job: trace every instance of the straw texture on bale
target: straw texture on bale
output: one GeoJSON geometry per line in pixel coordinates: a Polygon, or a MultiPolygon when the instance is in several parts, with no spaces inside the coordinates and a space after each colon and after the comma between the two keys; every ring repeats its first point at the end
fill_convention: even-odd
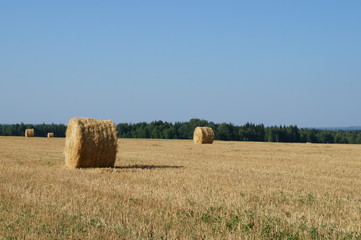
{"type": "Polygon", "coordinates": [[[25,129],[25,137],[34,137],[34,129],[25,129]]]}
{"type": "Polygon", "coordinates": [[[72,168],[101,167],[113,167],[116,159],[117,147],[117,134],[115,124],[109,120],[96,120],[89,118],[73,118],[69,120],[66,132],[65,149],[65,165],[72,168]]]}
{"type": "Polygon", "coordinates": [[[196,127],[194,131],[194,135],[193,139],[195,143],[200,144],[212,144],[214,140],[214,132],[212,128],[208,127],[196,127]]]}
{"type": "Polygon", "coordinates": [[[47,134],[47,138],[53,138],[54,137],[54,133],[50,132],[48,133],[47,134]]]}

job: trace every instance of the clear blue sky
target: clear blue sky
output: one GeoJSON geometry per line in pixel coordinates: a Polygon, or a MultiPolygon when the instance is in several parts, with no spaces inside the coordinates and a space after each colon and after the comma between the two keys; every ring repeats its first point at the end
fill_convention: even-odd
{"type": "Polygon", "coordinates": [[[98,119],[111,119],[117,123],[160,120],[173,122],[199,118],[217,122],[231,122],[238,125],[250,122],[268,125],[293,124],[303,127],[355,126],[361,124],[361,1],[318,0],[292,1],[286,0],[240,1],[38,1],[0,1],[0,123],[66,123],[70,117],[92,117],[98,119]]]}

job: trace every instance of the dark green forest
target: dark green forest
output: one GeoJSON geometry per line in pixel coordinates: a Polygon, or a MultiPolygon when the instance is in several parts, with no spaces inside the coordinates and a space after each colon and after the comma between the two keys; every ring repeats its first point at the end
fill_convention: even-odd
{"type": "Polygon", "coordinates": [[[46,137],[48,132],[52,132],[54,133],[56,137],[65,137],[66,125],[62,124],[27,124],[21,123],[19,124],[0,124],[0,136],[24,136],[25,133],[25,129],[30,128],[34,128],[35,136],[38,137],[46,137]]]}
{"type": "MultiPolygon", "coordinates": [[[[175,122],[175,123],[160,121],[154,121],[150,123],[143,122],[139,123],[120,123],[116,125],[118,132],[118,136],[122,138],[143,138],[166,139],[192,139],[195,127],[200,126],[207,126],[213,128],[216,140],[241,141],[254,141],[277,142],[292,142],[331,143],[338,143],[361,144],[361,130],[328,130],[301,128],[292,125],[288,126],[276,126],[266,127],[262,124],[247,123],[244,125],[239,126],[229,123],[216,123],[198,119],[192,119],[187,122],[175,122]]],[[[46,137],[48,132],[54,132],[56,137],[65,137],[66,125],[62,124],[27,124],[21,123],[19,124],[0,125],[0,136],[23,136],[26,128],[34,128],[36,137],[46,137]]]]}

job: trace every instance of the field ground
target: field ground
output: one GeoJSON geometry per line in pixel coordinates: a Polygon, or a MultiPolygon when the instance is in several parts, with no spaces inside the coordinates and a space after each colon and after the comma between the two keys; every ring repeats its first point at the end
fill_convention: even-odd
{"type": "Polygon", "coordinates": [[[189,140],[165,140],[119,139],[119,146],[115,168],[85,169],[75,170],[64,167],[64,138],[48,138],[0,137],[0,239],[275,239],[361,239],[361,145],[292,144],[282,143],[230,142],[216,141],[211,145],[197,145],[189,140]]]}

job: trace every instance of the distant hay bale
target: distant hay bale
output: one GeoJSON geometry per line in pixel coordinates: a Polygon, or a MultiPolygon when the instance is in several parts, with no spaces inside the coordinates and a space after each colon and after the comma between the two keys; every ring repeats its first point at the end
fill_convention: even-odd
{"type": "Polygon", "coordinates": [[[65,156],[65,166],[76,168],[97,167],[113,167],[116,159],[117,147],[117,134],[115,124],[109,120],[96,120],[89,118],[73,118],[69,120],[66,132],[65,149],[64,148],[65,156]]]}
{"type": "Polygon", "coordinates": [[[214,140],[214,132],[212,128],[208,127],[196,127],[194,131],[194,135],[193,139],[195,143],[200,144],[212,144],[214,140]]]}
{"type": "Polygon", "coordinates": [[[25,137],[34,137],[34,129],[25,129],[25,137]]]}
{"type": "Polygon", "coordinates": [[[53,138],[54,137],[54,133],[50,132],[48,133],[47,134],[47,138],[53,138]]]}

